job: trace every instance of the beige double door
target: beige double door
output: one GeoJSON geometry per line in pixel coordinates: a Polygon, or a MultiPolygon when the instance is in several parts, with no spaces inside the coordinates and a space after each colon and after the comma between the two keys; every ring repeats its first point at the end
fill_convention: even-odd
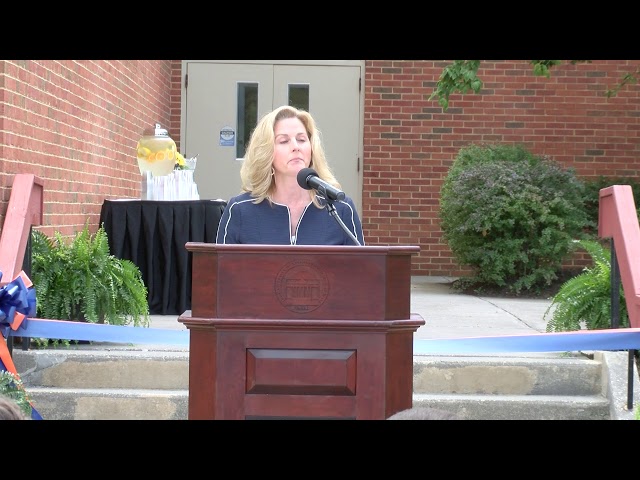
{"type": "Polygon", "coordinates": [[[201,199],[228,199],[241,191],[239,172],[246,141],[258,118],[274,108],[286,104],[308,107],[322,133],[327,157],[346,194],[352,198],[361,214],[363,127],[363,101],[361,80],[364,66],[362,61],[190,61],[184,60],[183,66],[182,125],[181,152],[188,157],[199,155],[194,176],[201,199]]]}

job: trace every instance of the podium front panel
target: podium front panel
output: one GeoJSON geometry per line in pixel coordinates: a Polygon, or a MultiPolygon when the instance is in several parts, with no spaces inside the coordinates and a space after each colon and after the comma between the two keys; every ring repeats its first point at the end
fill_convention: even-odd
{"type": "Polygon", "coordinates": [[[186,314],[179,318],[190,330],[189,419],[201,419],[384,419],[397,412],[411,407],[413,386],[413,334],[425,321],[417,314],[406,320],[382,321],[215,319],[194,318],[186,314]]]}
{"type": "Polygon", "coordinates": [[[257,246],[196,244],[188,243],[186,248],[194,253],[193,286],[193,315],[199,317],[222,318],[309,319],[382,320],[407,319],[410,315],[410,287],[411,255],[417,253],[418,247],[257,246]]]}

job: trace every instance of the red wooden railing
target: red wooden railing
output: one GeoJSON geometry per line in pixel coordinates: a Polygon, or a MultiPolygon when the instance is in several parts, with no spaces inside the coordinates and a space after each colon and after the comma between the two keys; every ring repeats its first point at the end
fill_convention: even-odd
{"type": "Polygon", "coordinates": [[[599,197],[599,220],[598,225],[600,237],[613,239],[629,317],[630,327],[635,328],[640,327],[640,228],[631,186],[627,185],[614,185],[600,190],[599,197]]]}
{"type": "Polygon", "coordinates": [[[42,225],[43,215],[43,183],[41,179],[31,174],[17,174],[14,178],[7,212],[0,236],[0,269],[2,276],[0,287],[12,281],[20,272],[23,268],[23,263],[32,225],[42,225]]]}

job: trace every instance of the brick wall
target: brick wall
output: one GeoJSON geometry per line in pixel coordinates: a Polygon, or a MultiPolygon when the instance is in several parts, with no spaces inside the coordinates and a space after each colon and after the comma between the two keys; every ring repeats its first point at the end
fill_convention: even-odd
{"type": "Polygon", "coordinates": [[[442,240],[438,217],[440,188],[451,164],[460,148],[470,144],[493,143],[521,143],[535,154],[546,155],[568,167],[574,167],[579,177],[640,177],[640,89],[638,85],[627,86],[615,98],[606,98],[605,91],[619,83],[623,75],[639,68],[640,61],[594,61],[590,64],[564,65],[552,68],[551,78],[535,77],[528,61],[482,61],[478,74],[485,84],[480,94],[452,95],[447,113],[435,102],[428,100],[447,61],[366,61],[365,84],[363,219],[367,244],[402,244],[419,245],[422,251],[412,263],[415,275],[459,275],[467,272],[455,263],[447,246],[442,240]]]}
{"type": "Polygon", "coordinates": [[[140,173],[137,165],[135,147],[143,131],[158,122],[165,126],[170,125],[172,101],[172,62],[140,60],[112,61],[51,61],[20,61],[0,60],[0,87],[2,107],[0,114],[0,225],[3,224],[14,174],[30,172],[44,181],[44,232],[50,236],[55,229],[68,236],[83,228],[88,220],[92,231],[97,230],[101,205],[105,198],[140,197],[140,173]]]}
{"type": "MultiPolygon", "coordinates": [[[[428,99],[447,61],[376,61],[365,62],[364,161],[363,222],[367,244],[419,245],[422,251],[413,260],[413,274],[461,276],[467,271],[456,264],[441,237],[438,214],[440,187],[460,147],[476,143],[521,143],[536,154],[546,155],[574,169],[584,178],[597,176],[638,177],[640,173],[639,148],[640,86],[628,85],[616,97],[607,99],[604,90],[616,85],[623,75],[640,67],[640,61],[594,61],[590,64],[555,66],[550,78],[535,77],[528,61],[482,61],[479,74],[485,84],[481,94],[453,95],[447,112],[428,99]]],[[[0,60],[0,227],[4,219],[15,173],[32,173],[43,179],[45,188],[44,232],[51,235],[55,229],[68,236],[81,229],[87,220],[95,232],[104,198],[140,198],[140,179],[134,149],[143,131],[158,122],[165,126],[180,149],[181,81],[181,60],[72,61],[22,61],[0,60]]]]}

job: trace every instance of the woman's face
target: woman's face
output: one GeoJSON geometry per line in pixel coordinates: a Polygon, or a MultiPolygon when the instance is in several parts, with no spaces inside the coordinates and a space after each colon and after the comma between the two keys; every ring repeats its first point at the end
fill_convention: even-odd
{"type": "Polygon", "coordinates": [[[296,177],[298,172],[303,168],[309,167],[311,160],[311,144],[304,125],[298,118],[289,118],[280,120],[276,123],[274,128],[275,138],[273,167],[276,174],[296,177]]]}

